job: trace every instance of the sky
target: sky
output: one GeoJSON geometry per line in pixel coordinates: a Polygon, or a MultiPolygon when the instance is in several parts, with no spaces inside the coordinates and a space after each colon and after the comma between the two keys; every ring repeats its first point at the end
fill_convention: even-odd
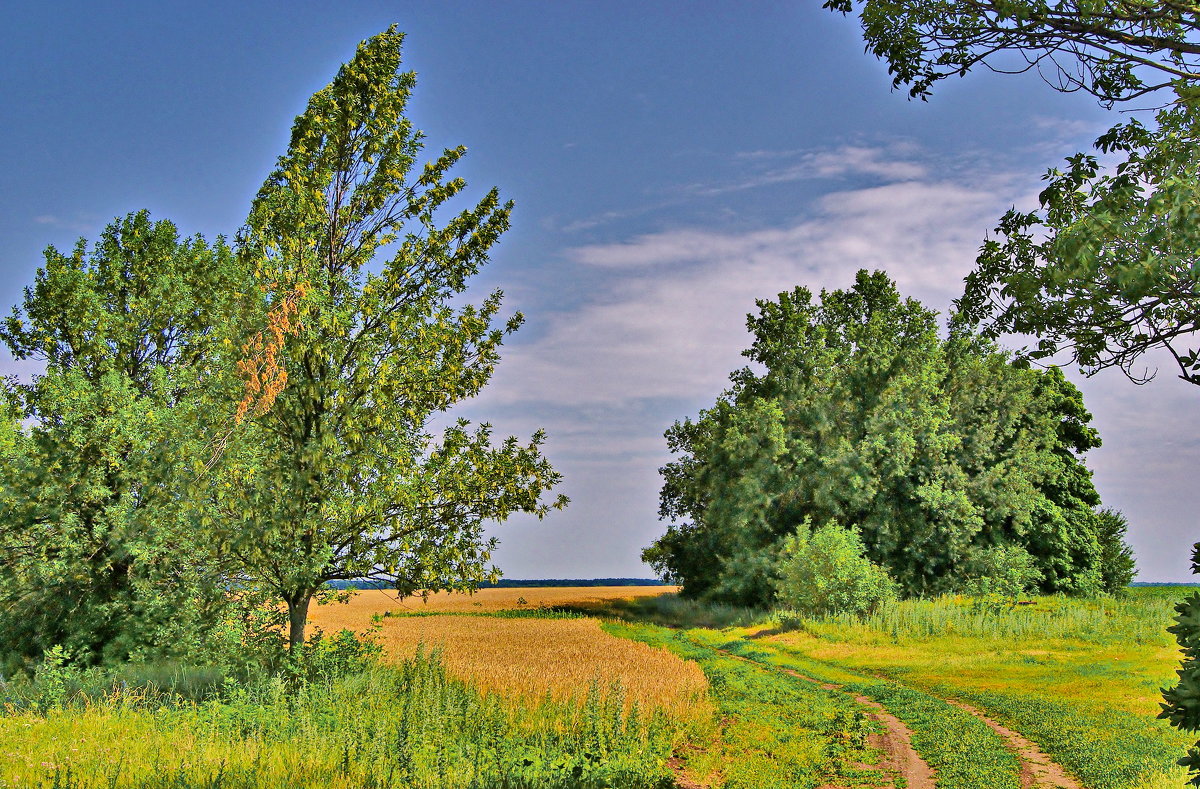
{"type": "MultiPolygon", "coordinates": [[[[858,268],[885,269],[905,293],[944,313],[957,295],[987,232],[1010,206],[1033,209],[1043,174],[1119,119],[1084,96],[1058,94],[1033,76],[974,75],[940,84],[927,103],[892,90],[885,66],[866,53],[856,23],[806,2],[330,2],[3,4],[0,8],[0,179],[0,311],[17,302],[50,245],[68,249],[81,237],[93,240],[111,219],[142,208],[192,234],[232,236],[243,221],[251,198],[285,146],[292,120],[365,38],[394,24],[405,33],[405,64],[419,76],[408,115],[427,136],[427,153],[463,143],[470,152],[456,169],[477,196],[493,185],[516,203],[512,226],[473,286],[475,296],[503,288],[506,310],[523,312],[527,323],[508,341],[492,384],[458,412],[524,438],[541,426],[571,505],[541,520],[517,517],[490,530],[502,543],[493,559],[508,578],[649,577],[639,552],[665,529],[657,516],[660,465],[670,460],[662,431],[715,402],[749,342],[744,320],[756,302],[800,284],[816,291],[850,286],[858,268]]],[[[1105,504],[1127,514],[1141,581],[1187,581],[1189,546],[1199,538],[1186,496],[1200,458],[1199,390],[1174,378],[1169,364],[1150,359],[1163,373],[1141,388],[1110,371],[1086,380],[1073,370],[1105,445],[1086,456],[1105,504]]],[[[34,376],[38,368],[0,353],[0,374],[34,376]]]]}

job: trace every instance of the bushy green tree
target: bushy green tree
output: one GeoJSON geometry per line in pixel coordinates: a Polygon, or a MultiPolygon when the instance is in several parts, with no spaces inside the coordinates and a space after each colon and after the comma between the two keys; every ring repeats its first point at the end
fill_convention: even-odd
{"type": "Polygon", "coordinates": [[[1160,111],[1155,128],[1147,128],[1135,120],[1116,126],[1096,141],[1098,151],[1125,156],[1114,171],[1102,171],[1094,155],[1080,153],[1068,159],[1065,169],[1051,171],[1040,197],[1041,209],[1032,212],[1008,211],[996,228],[995,236],[985,242],[958,306],[960,318],[995,335],[1012,332],[1035,335],[1040,340],[1027,354],[1037,359],[1068,352],[1087,373],[1114,366],[1140,384],[1155,375],[1141,361],[1150,349],[1164,348],[1175,361],[1180,379],[1200,385],[1200,352],[1190,344],[1200,322],[1200,258],[1196,253],[1200,239],[1200,177],[1200,120],[1192,103],[1160,111]]]}
{"type": "Polygon", "coordinates": [[[870,561],[865,554],[866,549],[857,531],[832,522],[813,530],[807,518],[793,534],[785,538],[779,552],[775,570],[777,578],[775,585],[778,603],[805,614],[818,615],[846,613],[861,614],[873,612],[882,604],[893,601],[897,594],[896,585],[883,567],[870,561]]]}
{"type": "Polygon", "coordinates": [[[926,98],[937,80],[965,74],[978,66],[1008,73],[1036,70],[1053,88],[1064,92],[1087,91],[1106,105],[1138,98],[1167,87],[1186,87],[1200,81],[1200,48],[1195,41],[1200,28],[1200,10],[1188,3],[1060,0],[857,0],[826,0],[824,7],[849,15],[857,4],[868,50],[887,63],[895,87],[907,86],[911,96],[926,98]]]}
{"type": "Polygon", "coordinates": [[[293,125],[290,144],[257,196],[240,239],[240,253],[270,293],[279,331],[258,346],[262,362],[248,380],[255,387],[278,388],[259,418],[247,420],[227,447],[223,463],[232,484],[217,491],[214,519],[226,549],[254,579],[288,606],[292,647],[302,644],[310,599],[329,581],[365,577],[387,579],[401,592],[471,587],[494,574],[483,526],[520,511],[542,514],[566,501],[541,498],[560,478],[540,452],[543,435],[494,442],[490,426],[454,422],[435,440],[429,425],[457,403],[478,393],[491,376],[503,338],[522,323],[520,314],[497,325],[502,296],[497,290],[477,304],[464,304],[461,295],[508,224],[511,207],[492,189],[469,208],[447,218],[440,214],[467,186],[447,174],[466,149],[452,147],[421,166],[423,138],[404,114],[416,75],[400,70],[402,35],[393,29],[364,41],[327,87],[316,93],[293,125]],[[264,376],[260,367],[275,364],[285,376],[264,376]]]}
{"type": "Polygon", "coordinates": [[[43,360],[46,371],[25,383],[10,382],[9,395],[30,426],[17,432],[8,422],[0,427],[0,454],[9,449],[0,473],[0,645],[31,657],[55,645],[84,662],[177,653],[192,646],[217,619],[213,614],[226,595],[212,548],[188,520],[179,472],[201,450],[205,431],[197,426],[207,379],[218,364],[219,335],[213,327],[229,316],[229,299],[240,283],[236,260],[222,241],[210,246],[200,238],[180,239],[174,225],[139,212],[113,222],[90,251],[82,239],[70,255],[49,247],[35,283],[0,329],[0,336],[16,358],[43,360]]]}
{"type": "Polygon", "coordinates": [[[960,331],[945,341],[938,337],[936,315],[911,299],[902,299],[886,275],[862,271],[851,290],[823,292],[817,304],[803,287],[763,303],[748,322],[755,340],[745,355],[765,370],[741,369],[731,376],[733,386],[695,421],[685,419],[667,431],[668,446],[680,457],[662,469],[661,517],[671,522],[665,535],[643,554],[658,571],[682,584],[685,594],[748,604],[767,603],[774,588],[769,570],[782,541],[808,518],[856,527],[872,561],[884,565],[906,595],[953,590],[963,582],[962,571],[976,552],[1004,542],[1024,546],[1034,555],[1043,591],[1088,592],[1097,588],[1099,552],[1092,507],[1098,500],[1079,454],[1099,443],[1078,393],[1056,370],[1041,371],[1011,362],[991,344],[960,331]]]}
{"type": "MultiPolygon", "coordinates": [[[[1174,625],[1166,629],[1175,636],[1182,654],[1181,663],[1177,673],[1179,681],[1176,685],[1162,691],[1164,701],[1158,717],[1169,721],[1171,725],[1189,733],[1200,731],[1200,593],[1193,593],[1174,607],[1177,613],[1174,625]]],[[[1197,742],[1178,763],[1187,768],[1191,777],[1189,785],[1200,786],[1200,742],[1197,742]]],[[[1192,572],[1200,575],[1200,542],[1193,546],[1192,572]]]]}
{"type": "Polygon", "coordinates": [[[1132,549],[1126,540],[1128,525],[1127,519],[1121,512],[1106,508],[1097,511],[1097,532],[1101,547],[1101,566],[1102,584],[1104,591],[1113,594],[1121,592],[1131,583],[1135,575],[1136,567],[1132,549]]]}

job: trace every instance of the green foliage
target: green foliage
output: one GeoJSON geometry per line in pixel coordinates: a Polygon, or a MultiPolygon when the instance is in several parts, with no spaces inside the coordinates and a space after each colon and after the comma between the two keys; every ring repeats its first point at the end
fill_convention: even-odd
{"type": "Polygon", "coordinates": [[[422,654],[393,666],[380,665],[287,689],[279,679],[227,687],[222,694],[195,704],[132,692],[110,694],[76,709],[51,709],[41,716],[0,706],[0,747],[7,753],[27,749],[17,739],[33,737],[43,764],[16,759],[0,763],[0,779],[5,785],[119,789],[154,786],[260,789],[267,787],[412,787],[416,789],[456,789],[464,786],[566,789],[599,789],[617,786],[632,789],[669,789],[674,782],[666,762],[680,723],[626,706],[620,688],[595,689],[580,703],[545,701],[528,705],[481,693],[448,676],[437,654],[422,654]]]}
{"type": "Polygon", "coordinates": [[[1039,336],[1037,346],[1025,352],[1036,359],[1067,351],[1088,373],[1115,366],[1136,382],[1148,381],[1155,374],[1138,365],[1146,351],[1163,347],[1174,357],[1182,380],[1200,384],[1198,352],[1187,344],[1198,327],[1200,262],[1196,259],[1200,153],[1196,106],[1190,103],[1161,110],[1152,129],[1135,120],[1114,126],[1094,143],[1099,152],[1124,156],[1114,170],[1101,170],[1096,156],[1081,153],[1068,158],[1066,169],[1052,169],[1045,177],[1048,183],[1040,196],[1041,210],[1032,212],[1009,211],[996,227],[996,237],[985,242],[958,306],[960,321],[982,325],[990,334],[1023,333],[1039,336]]]}
{"type": "MultiPolygon", "coordinates": [[[[964,74],[979,65],[1007,73],[1034,69],[1054,88],[1063,92],[1086,91],[1107,105],[1132,99],[1171,86],[1183,97],[1193,95],[1200,72],[1200,63],[1194,41],[1200,26],[1200,14],[1193,5],[1182,3],[1133,4],[1113,1],[1049,0],[858,0],[867,49],[887,64],[895,87],[908,86],[910,96],[925,98],[938,80],[964,74]]],[[[846,14],[854,12],[855,0],[826,0],[824,7],[846,14]]]]}
{"type": "Polygon", "coordinates": [[[222,623],[226,580],[213,548],[187,514],[187,484],[174,474],[201,450],[206,431],[199,419],[212,370],[219,365],[219,325],[232,317],[240,275],[232,253],[221,240],[211,246],[198,237],[182,241],[170,221],[152,222],[144,211],[113,221],[90,251],[82,239],[70,255],[49,247],[35,283],[0,329],[0,336],[16,358],[43,360],[46,371],[25,384],[11,382],[0,403],[0,635],[0,650],[31,659],[59,644],[84,663],[183,655],[201,650],[210,629],[222,623]],[[22,430],[6,403],[31,422],[22,430]]]}
{"type": "Polygon", "coordinates": [[[321,681],[327,682],[343,677],[364,672],[376,664],[382,656],[383,648],[374,637],[374,631],[361,635],[344,628],[331,636],[319,630],[309,636],[301,649],[289,651],[285,658],[284,673],[294,681],[302,683],[321,681]]]}
{"type": "MultiPolygon", "coordinates": [[[[1174,635],[1182,653],[1180,667],[1177,672],[1179,680],[1176,686],[1162,690],[1163,702],[1159,718],[1168,720],[1172,726],[1189,733],[1200,731],[1200,593],[1193,593],[1175,606],[1175,624],[1166,629],[1174,635]]],[[[1179,761],[1180,766],[1186,767],[1189,771],[1191,785],[1200,786],[1200,742],[1196,742],[1179,761]]],[[[1194,546],[1192,568],[1194,573],[1200,573],[1200,542],[1194,546]]]]}
{"type": "Polygon", "coordinates": [[[812,531],[806,519],[795,533],[785,539],[778,561],[777,600],[783,605],[805,614],[868,613],[896,599],[896,586],[885,570],[865,557],[865,547],[856,530],[830,523],[812,531]]]}
{"type": "Polygon", "coordinates": [[[488,564],[494,542],[483,537],[484,524],[520,511],[543,515],[566,500],[542,501],[542,494],[558,482],[559,476],[541,454],[542,432],[523,444],[513,437],[494,443],[490,426],[453,422],[436,441],[428,426],[449,408],[480,391],[492,374],[502,339],[522,323],[520,314],[495,327],[502,295],[496,290],[479,304],[463,304],[460,296],[509,222],[510,207],[493,188],[478,203],[441,223],[439,212],[467,188],[463,179],[446,177],[466,149],[450,148],[422,167],[416,165],[424,143],[404,113],[416,75],[400,71],[402,34],[392,29],[363,42],[328,86],[315,94],[293,126],[290,144],[255,199],[238,248],[277,308],[292,297],[298,313],[279,350],[289,380],[264,415],[243,427],[229,444],[222,462],[231,484],[218,488],[208,522],[250,577],[289,605],[292,646],[302,642],[309,600],[326,581],[368,577],[391,580],[402,595],[418,590],[467,589],[497,574],[488,564]]]}
{"type": "Polygon", "coordinates": [[[1126,541],[1128,522],[1124,515],[1118,511],[1110,509],[1102,509],[1097,512],[1097,533],[1101,547],[1101,582],[1105,591],[1111,594],[1123,593],[1132,581],[1136,571],[1135,561],[1131,547],[1126,541]]]}
{"type": "Polygon", "coordinates": [[[1032,590],[1040,575],[1029,552],[1018,546],[1002,545],[986,549],[978,553],[972,563],[971,574],[962,591],[984,603],[1006,603],[1013,606],[1021,596],[1032,590]]]}
{"type": "Polygon", "coordinates": [[[685,596],[748,605],[765,605],[773,598],[776,560],[783,542],[807,518],[818,523],[833,521],[858,529],[870,560],[885,567],[906,595],[937,593],[957,588],[974,554],[998,544],[1019,544],[1035,556],[1041,590],[1088,593],[1098,590],[1100,551],[1093,508],[1100,500],[1078,455],[1100,444],[1078,391],[1057,370],[1039,371],[1011,361],[990,344],[959,330],[945,341],[938,337],[935,313],[900,295],[885,274],[860,271],[852,290],[823,292],[817,304],[803,287],[763,302],[747,322],[756,339],[744,355],[766,369],[762,374],[746,368],[731,374],[732,387],[695,421],[685,420],[667,430],[668,446],[680,457],[663,468],[660,516],[674,522],[642,556],[666,578],[682,584],[685,596]]]}

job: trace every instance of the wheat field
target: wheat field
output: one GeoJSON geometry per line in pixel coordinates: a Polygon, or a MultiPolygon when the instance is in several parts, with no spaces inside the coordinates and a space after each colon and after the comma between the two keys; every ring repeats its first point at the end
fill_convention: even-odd
{"type": "Polygon", "coordinates": [[[677,717],[709,716],[706,678],[696,663],[683,660],[666,650],[606,634],[596,618],[517,618],[473,616],[469,613],[543,606],[574,605],[674,591],[674,587],[650,587],[561,587],[481,590],[473,596],[442,594],[399,602],[381,590],[361,591],[348,603],[316,607],[309,621],[328,632],[345,628],[360,631],[370,626],[372,614],[388,612],[378,636],[388,656],[398,659],[412,656],[422,644],[428,649],[440,648],[449,673],[482,689],[510,696],[551,696],[560,700],[581,700],[595,683],[605,691],[616,681],[624,688],[627,704],[636,700],[643,708],[659,708],[677,717]]]}
{"type": "Polygon", "coordinates": [[[393,592],[386,590],[363,590],[355,592],[347,603],[315,606],[310,610],[310,622],[328,631],[344,629],[359,630],[369,625],[372,614],[380,613],[401,614],[486,612],[511,609],[568,606],[586,607],[615,600],[658,595],[679,591],[677,586],[599,586],[585,587],[492,588],[479,590],[473,594],[457,592],[440,592],[398,600],[393,592]]]}

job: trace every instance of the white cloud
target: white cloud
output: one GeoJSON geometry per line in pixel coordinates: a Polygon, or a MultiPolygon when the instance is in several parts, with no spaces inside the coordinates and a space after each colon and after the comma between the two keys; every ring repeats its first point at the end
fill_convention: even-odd
{"type": "Polygon", "coordinates": [[[849,286],[857,269],[887,269],[904,292],[942,310],[957,296],[986,226],[1000,210],[996,197],[986,188],[953,183],[912,181],[830,194],[816,203],[814,214],[782,227],[737,233],[702,229],[681,229],[640,236],[623,243],[578,247],[567,254],[577,264],[612,270],[606,287],[580,308],[543,317],[548,323],[537,342],[510,347],[488,396],[512,402],[618,406],[649,398],[711,398],[724,386],[728,373],[742,363],[739,353],[748,343],[744,322],[756,299],[770,298],[799,284],[814,290],[849,286]]]}
{"type": "Polygon", "coordinates": [[[692,186],[690,190],[694,195],[710,197],[772,185],[814,179],[834,179],[854,177],[867,177],[889,182],[922,179],[928,174],[927,166],[914,160],[917,152],[913,147],[904,143],[894,143],[887,146],[844,145],[833,149],[802,151],[755,151],[738,153],[735,158],[744,161],[773,163],[780,160],[797,159],[794,163],[768,168],[728,184],[692,186]]]}

